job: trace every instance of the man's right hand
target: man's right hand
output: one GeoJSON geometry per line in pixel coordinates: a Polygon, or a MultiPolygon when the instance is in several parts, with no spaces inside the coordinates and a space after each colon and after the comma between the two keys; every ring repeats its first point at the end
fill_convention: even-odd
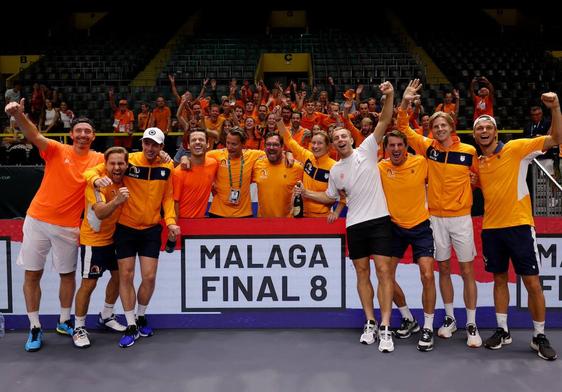
{"type": "Polygon", "coordinates": [[[94,186],[97,188],[102,188],[110,185],[114,183],[113,182],[109,177],[105,176],[99,178],[94,181],[94,186]]]}
{"type": "Polygon", "coordinates": [[[191,162],[188,156],[186,155],[185,155],[180,158],[180,165],[182,170],[190,170],[191,168],[191,162]]]}

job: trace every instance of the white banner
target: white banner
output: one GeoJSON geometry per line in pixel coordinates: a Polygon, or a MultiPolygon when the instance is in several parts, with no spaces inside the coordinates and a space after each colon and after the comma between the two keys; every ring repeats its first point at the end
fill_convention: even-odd
{"type": "MultiPolygon", "coordinates": [[[[558,235],[537,235],[537,246],[539,262],[539,275],[545,299],[546,309],[562,309],[562,236],[558,235]]],[[[518,277],[517,286],[517,307],[526,308],[528,299],[527,292],[521,279],[518,277]]]]}
{"type": "Polygon", "coordinates": [[[325,308],[340,309],[345,308],[345,263],[343,235],[325,236],[250,236],[190,237],[184,238],[184,268],[182,285],[183,291],[183,311],[218,310],[222,309],[299,308],[325,308]]]}

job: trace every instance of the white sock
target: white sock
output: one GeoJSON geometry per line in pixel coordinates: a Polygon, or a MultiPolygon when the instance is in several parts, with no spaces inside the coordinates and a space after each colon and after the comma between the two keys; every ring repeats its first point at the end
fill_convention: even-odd
{"type": "Polygon", "coordinates": [[[410,321],[413,321],[413,316],[410,311],[407,305],[398,308],[401,314],[402,318],[404,318],[410,321]]]}
{"type": "Polygon", "coordinates": [[[537,337],[539,333],[540,334],[544,334],[545,321],[540,322],[536,321],[533,320],[533,324],[534,328],[533,337],[537,337]]]}
{"type": "Polygon", "coordinates": [[[76,316],[75,314],[75,328],[81,327],[85,327],[86,315],[84,316],[76,316]]]}
{"type": "Polygon", "coordinates": [[[505,331],[507,332],[508,331],[507,320],[507,314],[500,313],[496,313],[497,324],[499,328],[501,328],[505,331]]]}
{"type": "Polygon", "coordinates": [[[30,329],[34,328],[35,327],[41,328],[41,324],[39,318],[39,312],[37,311],[33,312],[28,312],[28,316],[30,323],[30,329]]]}
{"type": "Polygon", "coordinates": [[[146,311],[146,309],[148,305],[142,305],[139,303],[137,307],[137,317],[144,316],[146,311]]]}
{"type": "Polygon", "coordinates": [[[433,331],[433,328],[434,314],[428,314],[424,312],[424,327],[422,328],[426,328],[432,331],[433,331]]]}
{"type": "Polygon", "coordinates": [[[475,319],[476,313],[476,309],[468,309],[467,307],[466,311],[467,315],[467,326],[468,324],[472,324],[476,325],[475,319]]]}
{"type": "Polygon", "coordinates": [[[101,317],[104,319],[110,318],[113,313],[114,304],[109,304],[104,302],[104,306],[101,312],[101,317]]]}
{"type": "Polygon", "coordinates": [[[63,323],[71,318],[71,308],[62,308],[61,306],[61,311],[59,319],[59,323],[63,323]]]}
{"type": "Polygon", "coordinates": [[[127,321],[127,325],[129,326],[133,326],[136,325],[136,321],[134,309],[129,311],[124,311],[125,316],[127,321]]]}
{"type": "Polygon", "coordinates": [[[447,317],[448,316],[454,319],[455,319],[454,312],[454,307],[453,303],[445,303],[444,306],[447,317]]]}

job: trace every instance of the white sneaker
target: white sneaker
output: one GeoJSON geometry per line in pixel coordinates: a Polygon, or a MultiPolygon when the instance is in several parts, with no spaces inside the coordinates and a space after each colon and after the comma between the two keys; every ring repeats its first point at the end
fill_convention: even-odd
{"type": "Polygon", "coordinates": [[[394,351],[394,345],[392,336],[392,332],[390,331],[388,326],[382,326],[379,330],[379,345],[378,349],[380,352],[387,353],[394,351]]]}
{"type": "Polygon", "coordinates": [[[456,320],[453,318],[449,316],[445,316],[443,325],[439,328],[438,332],[438,336],[442,338],[451,338],[453,333],[457,330],[456,324],[456,320]]]}
{"type": "Polygon", "coordinates": [[[479,348],[482,344],[482,340],[477,328],[475,324],[470,323],[466,325],[467,339],[467,346],[474,348],[479,348]]]}
{"type": "Polygon", "coordinates": [[[364,327],[363,333],[360,338],[360,343],[369,345],[375,343],[377,338],[377,334],[378,326],[376,322],[376,321],[368,320],[364,327]]]}
{"type": "Polygon", "coordinates": [[[91,346],[90,341],[88,335],[88,333],[84,327],[78,327],[74,329],[72,337],[74,346],[80,348],[87,348],[91,346]]]}
{"type": "Polygon", "coordinates": [[[126,326],[119,323],[116,318],[114,314],[113,314],[109,317],[105,319],[103,319],[101,313],[99,313],[98,318],[98,327],[103,328],[117,332],[124,332],[127,328],[126,326]]]}

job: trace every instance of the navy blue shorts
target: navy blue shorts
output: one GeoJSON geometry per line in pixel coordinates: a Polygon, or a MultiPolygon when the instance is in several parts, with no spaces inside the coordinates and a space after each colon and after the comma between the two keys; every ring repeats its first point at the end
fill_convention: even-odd
{"type": "Polygon", "coordinates": [[[392,257],[402,258],[408,246],[411,245],[413,253],[413,259],[415,263],[421,257],[434,257],[434,242],[432,229],[431,229],[429,220],[425,220],[419,224],[409,229],[403,228],[392,222],[393,232],[392,253],[392,257]]]}
{"type": "Polygon", "coordinates": [[[353,225],[347,228],[347,239],[349,258],[353,260],[371,256],[372,255],[391,256],[392,230],[391,222],[389,216],[385,216],[380,218],[370,220],[353,225]]]}
{"type": "Polygon", "coordinates": [[[80,248],[81,263],[82,269],[82,278],[87,279],[97,279],[103,275],[103,272],[107,270],[112,271],[118,270],[117,258],[114,243],[106,246],[93,246],[81,245],[80,248]]]}
{"type": "Polygon", "coordinates": [[[161,237],[162,227],[160,224],[144,229],[136,229],[119,224],[116,224],[116,229],[114,235],[114,241],[116,250],[117,258],[122,259],[130,257],[135,257],[136,255],[149,257],[157,259],[159,257],[161,245],[161,237]]]}
{"type": "Polygon", "coordinates": [[[536,241],[534,227],[527,225],[495,229],[483,229],[481,233],[485,270],[492,273],[503,273],[508,271],[509,260],[511,257],[515,272],[519,275],[536,275],[539,273],[536,241]]]}

